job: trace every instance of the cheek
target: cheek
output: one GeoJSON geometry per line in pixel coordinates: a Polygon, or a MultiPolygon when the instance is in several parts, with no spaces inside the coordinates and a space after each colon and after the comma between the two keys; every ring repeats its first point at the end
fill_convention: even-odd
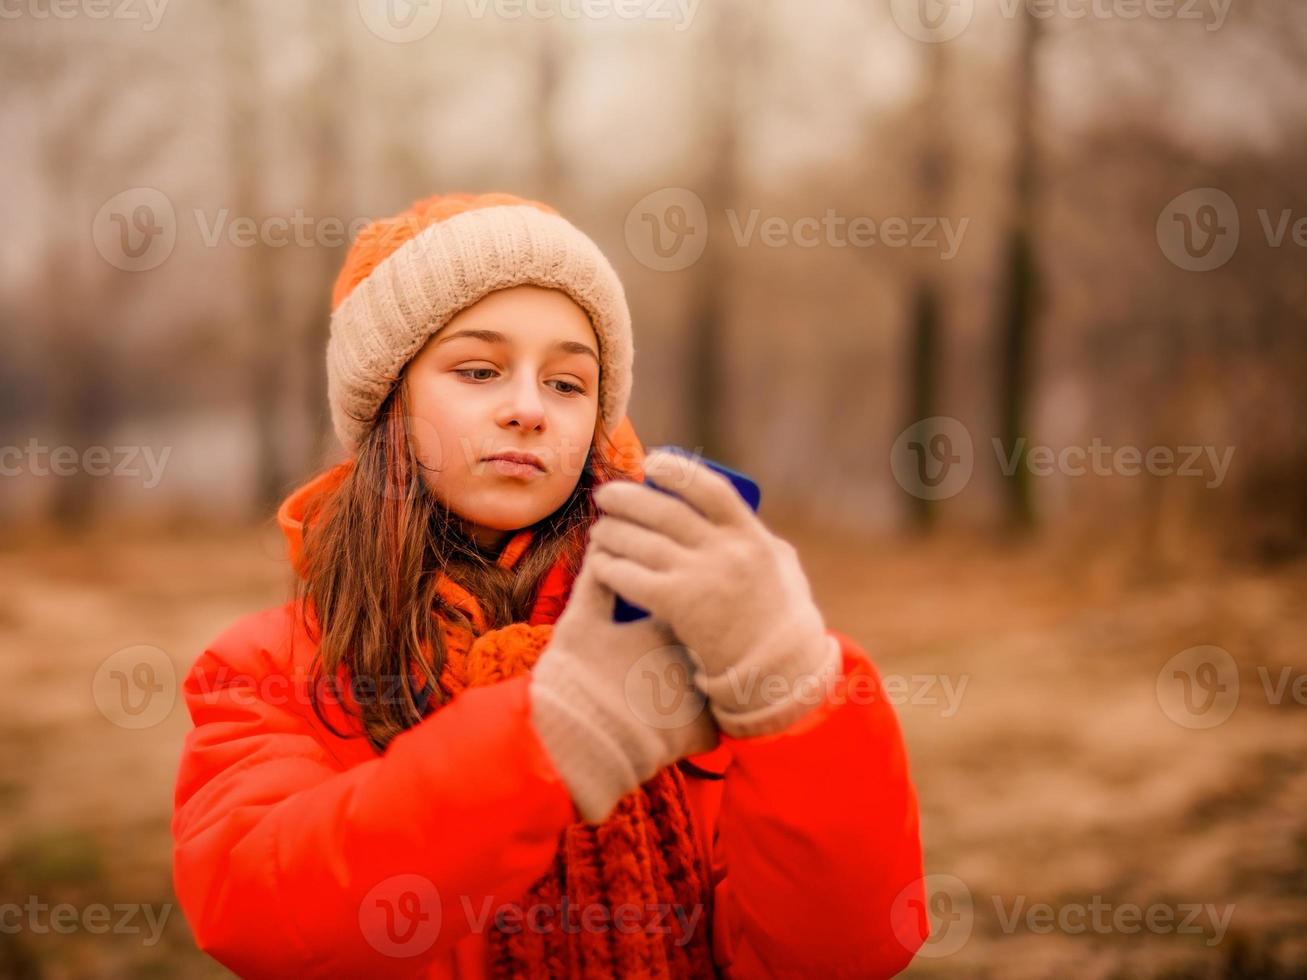
{"type": "Polygon", "coordinates": [[[438,384],[427,384],[410,390],[408,428],[410,441],[423,469],[424,477],[429,484],[467,470],[464,446],[469,440],[468,420],[462,417],[467,408],[438,384]]]}
{"type": "Polygon", "coordinates": [[[554,447],[557,467],[554,477],[574,485],[580,477],[583,471],[592,446],[594,435],[594,422],[592,417],[580,418],[572,425],[560,428],[559,436],[554,447]]]}

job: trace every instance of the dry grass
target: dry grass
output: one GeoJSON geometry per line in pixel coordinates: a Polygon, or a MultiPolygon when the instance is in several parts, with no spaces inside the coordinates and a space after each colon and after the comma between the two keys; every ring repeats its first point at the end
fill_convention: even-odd
{"type": "MultiPolygon", "coordinates": [[[[861,542],[792,529],[831,625],[863,642],[885,674],[906,679],[900,711],[922,805],[928,872],[971,893],[972,913],[946,920],[927,953],[946,953],[969,922],[971,935],[952,954],[920,956],[908,975],[1022,977],[1303,976],[1307,961],[1307,709],[1288,694],[1278,706],[1267,697],[1262,678],[1307,676],[1307,566],[1205,568],[1159,577],[1112,559],[955,540],[861,542]],[[1176,652],[1208,643],[1226,649],[1239,665],[1240,697],[1232,717],[1215,728],[1195,731],[1173,722],[1157,703],[1158,671],[1176,652]],[[1111,909],[1155,906],[1182,918],[1189,903],[1234,906],[1228,932],[1219,944],[1210,918],[1199,917],[1196,932],[1095,930],[1038,932],[1023,911],[1041,902],[1063,912],[1097,901],[1111,909]]],[[[91,694],[97,667],[116,649],[146,643],[165,650],[180,675],[204,644],[239,615],[282,600],[287,575],[274,531],[121,540],[102,532],[78,541],[33,542],[0,554],[0,892],[54,904],[140,903],[161,911],[172,903],[168,830],[173,776],[188,717],[179,702],[157,726],[132,731],[108,722],[91,694]]],[[[138,915],[141,932],[0,933],[0,975],[51,977],[226,976],[193,948],[181,913],[173,907],[156,943],[138,915]]]]}

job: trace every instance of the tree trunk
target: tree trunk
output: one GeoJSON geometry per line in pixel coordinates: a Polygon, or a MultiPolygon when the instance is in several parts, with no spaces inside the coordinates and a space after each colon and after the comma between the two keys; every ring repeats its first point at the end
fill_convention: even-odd
{"type": "MultiPolygon", "coordinates": [[[[256,506],[262,511],[276,505],[287,486],[287,455],[279,435],[282,360],[286,354],[279,325],[279,300],[273,251],[263,241],[241,249],[241,285],[237,288],[243,301],[238,322],[249,368],[250,402],[254,415],[256,506]]],[[[228,148],[232,187],[231,203],[234,219],[246,217],[259,221],[264,217],[261,206],[258,107],[261,96],[257,33],[252,29],[252,15],[243,0],[225,0],[222,10],[223,55],[228,102],[228,148]]]]}
{"type": "MultiPolygon", "coordinates": [[[[1039,281],[1034,245],[1037,153],[1035,139],[1036,66],[1041,29],[1039,20],[1023,7],[1019,45],[1012,214],[1005,251],[1003,283],[1000,294],[998,421],[999,435],[1006,453],[1015,453],[1021,439],[1028,436],[1032,362],[1036,327],[1035,310],[1039,281]]],[[[1023,450],[1016,456],[1017,466],[1013,474],[1005,478],[1004,517],[1011,528],[1027,528],[1033,524],[1030,479],[1023,450]]]]}

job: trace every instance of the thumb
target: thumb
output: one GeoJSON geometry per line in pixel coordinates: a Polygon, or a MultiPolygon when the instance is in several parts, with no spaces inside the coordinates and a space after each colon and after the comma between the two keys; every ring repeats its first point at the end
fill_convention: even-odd
{"type": "Polygon", "coordinates": [[[586,554],[581,567],[573,584],[565,612],[577,616],[606,620],[611,618],[616,595],[612,589],[599,579],[595,566],[595,549],[591,548],[586,554]]]}

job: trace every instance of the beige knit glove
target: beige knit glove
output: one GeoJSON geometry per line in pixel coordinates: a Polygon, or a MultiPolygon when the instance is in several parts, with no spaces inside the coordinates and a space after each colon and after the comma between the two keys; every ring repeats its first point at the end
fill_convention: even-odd
{"type": "Polygon", "coordinates": [[[652,617],[621,625],[612,621],[615,594],[596,577],[591,547],[574,582],[568,604],[555,624],[550,640],[533,667],[530,688],[532,722],[582,816],[591,823],[603,822],[620,798],[681,757],[713,749],[718,744],[719,732],[704,698],[692,683],[692,664],[686,652],[666,624],[652,617]]]}
{"type": "Polygon", "coordinates": [[[721,730],[739,738],[782,731],[821,703],[843,660],[838,642],[827,630],[793,546],[768,530],[725,478],[694,458],[655,450],[644,459],[645,475],[676,497],[630,480],[609,481],[594,490],[594,500],[606,513],[591,528],[591,547],[600,549],[591,559],[599,578],[614,591],[669,624],[697,661],[695,683],[708,697],[721,730]]]}

